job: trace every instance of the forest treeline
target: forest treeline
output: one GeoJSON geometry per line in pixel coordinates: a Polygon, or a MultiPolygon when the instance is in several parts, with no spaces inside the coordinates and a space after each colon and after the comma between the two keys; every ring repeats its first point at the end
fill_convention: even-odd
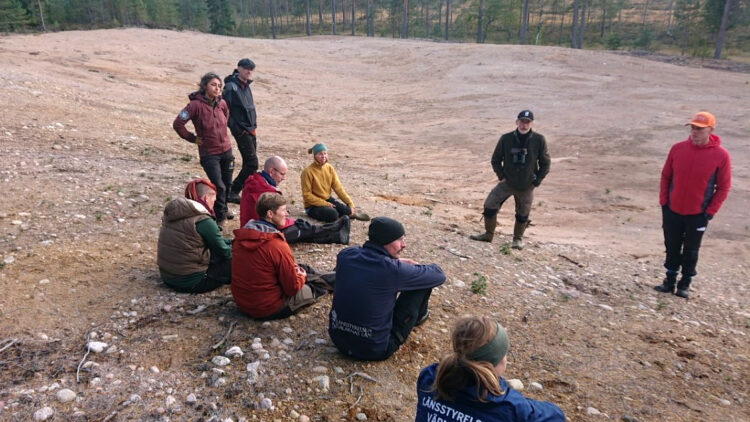
{"type": "Polygon", "coordinates": [[[465,42],[552,45],[586,48],[661,50],[687,55],[720,58],[728,50],[750,52],[750,0],[115,0],[0,0],[0,31],[11,32],[44,31],[123,27],[140,27],[194,30],[225,35],[272,38],[326,34],[435,39],[465,42]]]}

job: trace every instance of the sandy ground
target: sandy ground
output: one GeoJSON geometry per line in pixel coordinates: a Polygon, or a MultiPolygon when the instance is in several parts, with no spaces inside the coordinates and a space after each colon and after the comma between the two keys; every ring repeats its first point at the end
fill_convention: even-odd
{"type": "MultiPolygon", "coordinates": [[[[530,396],[559,403],[571,421],[627,416],[637,420],[748,420],[750,301],[747,264],[750,254],[748,158],[750,74],[680,66],[621,55],[547,47],[447,44],[405,40],[323,37],[271,41],[229,38],[195,33],[130,29],[0,37],[0,78],[5,89],[0,129],[2,200],[0,207],[0,251],[6,263],[0,271],[1,347],[14,338],[19,341],[0,353],[3,387],[0,393],[0,419],[23,420],[45,404],[55,408],[57,419],[187,419],[221,417],[290,420],[291,409],[317,420],[347,420],[360,412],[375,420],[410,420],[415,409],[414,381],[420,367],[436,360],[447,348],[447,333],[456,314],[488,311],[509,327],[514,348],[510,378],[540,382],[545,389],[530,396]],[[194,146],[179,139],[170,126],[203,72],[229,73],[240,57],[251,57],[258,65],[253,90],[258,110],[260,158],[276,153],[288,159],[291,175],[281,188],[295,201],[290,210],[301,215],[298,172],[311,160],[305,151],[316,139],[329,145],[331,159],[359,209],[404,220],[410,252],[419,261],[441,263],[450,280],[435,295],[433,320],[392,361],[376,364],[352,363],[310,339],[326,337],[327,300],[296,318],[264,327],[238,314],[227,289],[199,297],[172,294],[160,284],[155,266],[155,246],[163,203],[180,193],[188,178],[202,173],[194,146]],[[733,159],[733,189],[705,236],[693,296],[689,302],[654,293],[649,287],[661,281],[663,253],[658,195],[660,169],[670,145],[688,137],[684,124],[694,112],[706,109],[717,115],[717,131],[733,159]],[[499,249],[512,229],[512,202],[501,211],[500,230],[503,234],[492,246],[469,241],[466,236],[480,229],[479,215],[484,197],[496,180],[488,161],[500,134],[514,129],[515,114],[526,107],[536,112],[535,130],[546,136],[553,159],[552,171],[536,194],[527,250],[507,256],[499,249]],[[229,321],[237,321],[233,342],[248,351],[254,337],[283,339],[282,326],[293,330],[291,357],[265,363],[267,383],[248,387],[239,364],[227,388],[204,382],[214,344],[225,334],[229,321]],[[348,371],[364,370],[379,378],[357,403],[342,377],[328,393],[316,392],[306,365],[311,362],[348,371]],[[111,339],[118,347],[76,384],[76,369],[90,331],[111,339]],[[474,295],[459,282],[470,284],[476,272],[490,279],[487,295],[474,295]],[[57,402],[49,386],[55,382],[78,392],[73,404],[57,402]],[[277,402],[274,412],[255,410],[260,392],[277,402]],[[182,405],[187,393],[196,391],[203,406],[182,405]],[[164,396],[176,396],[182,407],[164,405],[164,396]],[[127,400],[135,390],[142,398],[137,407],[127,400]],[[162,369],[157,376],[143,369],[155,365],[162,369]],[[208,307],[196,315],[186,312],[199,306],[208,307]],[[590,406],[607,415],[587,415],[590,406]],[[180,341],[163,340],[178,332],[180,341]]],[[[331,269],[339,246],[300,245],[294,249],[299,261],[331,269]]],[[[352,243],[364,242],[367,224],[353,223],[352,243]]]]}

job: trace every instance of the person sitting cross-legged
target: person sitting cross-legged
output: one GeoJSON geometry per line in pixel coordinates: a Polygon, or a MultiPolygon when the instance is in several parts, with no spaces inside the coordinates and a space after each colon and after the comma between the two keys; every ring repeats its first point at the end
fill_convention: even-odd
{"type": "MultiPolygon", "coordinates": [[[[258,220],[259,216],[255,209],[257,201],[261,194],[267,192],[281,194],[278,185],[285,180],[288,172],[288,166],[284,159],[278,156],[272,156],[265,161],[262,171],[251,174],[245,181],[240,202],[240,222],[243,227],[249,220],[258,220]]],[[[300,242],[349,244],[350,221],[348,216],[344,215],[332,223],[321,225],[314,225],[302,219],[286,218],[282,225],[275,227],[281,231],[289,244],[300,242]]]]}
{"type": "Polygon", "coordinates": [[[237,305],[242,312],[256,319],[274,319],[285,318],[297,312],[305,306],[312,304],[331,289],[335,274],[320,274],[310,267],[296,264],[288,244],[277,227],[282,225],[287,216],[286,200],[282,195],[275,193],[264,193],[258,199],[255,210],[261,218],[257,220],[250,220],[244,227],[234,231],[235,239],[233,243],[232,280],[231,291],[237,305]]]}
{"type": "Polygon", "coordinates": [[[164,212],[158,241],[157,262],[162,280],[170,287],[180,292],[201,293],[213,290],[231,282],[231,240],[222,237],[219,227],[216,222],[213,208],[216,197],[216,189],[212,183],[204,179],[195,179],[186,186],[185,197],[178,198],[167,203],[164,212]]]}

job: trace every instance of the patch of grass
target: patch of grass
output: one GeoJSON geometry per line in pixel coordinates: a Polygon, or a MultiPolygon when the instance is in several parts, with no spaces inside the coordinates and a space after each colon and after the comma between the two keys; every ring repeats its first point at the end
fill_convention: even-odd
{"type": "Polygon", "coordinates": [[[172,196],[170,195],[166,196],[166,197],[164,202],[166,203],[172,200],[172,196]]]}
{"type": "Polygon", "coordinates": [[[482,295],[486,294],[487,282],[487,277],[474,271],[473,276],[476,278],[471,282],[471,286],[470,286],[472,293],[476,294],[480,294],[482,295]]]}
{"type": "Polygon", "coordinates": [[[193,158],[192,156],[188,155],[184,155],[180,157],[180,161],[181,160],[185,162],[190,162],[193,158]]]}
{"type": "Polygon", "coordinates": [[[434,214],[433,213],[431,209],[426,209],[428,210],[423,211],[423,215],[428,216],[426,217],[430,217],[434,214]]]}
{"type": "Polygon", "coordinates": [[[0,261],[0,269],[3,269],[5,265],[6,265],[4,261],[0,261]]]}
{"type": "Polygon", "coordinates": [[[95,214],[95,218],[97,221],[101,221],[103,216],[103,213],[101,212],[96,212],[95,214]]]}
{"type": "Polygon", "coordinates": [[[607,194],[607,195],[611,193],[611,189],[609,188],[605,188],[605,194],[607,194]]]}
{"type": "Polygon", "coordinates": [[[667,307],[668,306],[668,302],[661,300],[660,299],[657,303],[656,309],[659,310],[661,310],[667,307]]]}
{"type": "Polygon", "coordinates": [[[568,302],[571,298],[571,296],[570,295],[566,293],[562,293],[560,296],[560,300],[563,302],[568,302]]]}
{"type": "Polygon", "coordinates": [[[512,251],[511,245],[512,244],[508,242],[504,242],[500,247],[499,251],[504,255],[510,255],[512,251]]]}
{"type": "Polygon", "coordinates": [[[113,185],[109,184],[111,185],[107,185],[104,189],[106,191],[110,191],[114,188],[113,185]]]}
{"type": "Polygon", "coordinates": [[[140,155],[145,156],[149,156],[151,152],[150,148],[148,147],[147,147],[142,150],[141,149],[140,155]]]}

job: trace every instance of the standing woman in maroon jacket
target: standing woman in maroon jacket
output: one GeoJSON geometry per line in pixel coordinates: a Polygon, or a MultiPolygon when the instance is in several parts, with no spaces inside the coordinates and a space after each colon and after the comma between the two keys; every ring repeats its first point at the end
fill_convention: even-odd
{"type": "Polygon", "coordinates": [[[221,98],[222,82],[217,74],[210,72],[202,77],[199,83],[199,91],[189,94],[190,103],[178,114],[173,123],[173,127],[180,137],[198,146],[200,158],[200,163],[210,180],[217,187],[217,197],[214,207],[217,223],[221,226],[227,218],[232,219],[233,215],[228,211],[227,202],[228,189],[231,184],[234,167],[234,159],[227,131],[227,122],[229,111],[225,101],[221,98]],[[196,134],[191,133],[185,126],[188,121],[192,121],[196,134]]]}

